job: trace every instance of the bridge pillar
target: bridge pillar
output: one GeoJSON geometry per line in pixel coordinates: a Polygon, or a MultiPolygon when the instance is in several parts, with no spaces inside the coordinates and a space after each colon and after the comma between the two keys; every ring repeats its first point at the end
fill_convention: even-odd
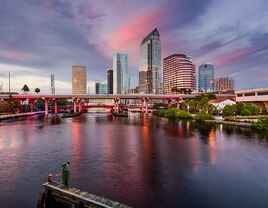
{"type": "Polygon", "coordinates": [[[81,100],[79,100],[78,103],[78,111],[81,112],[82,111],[82,107],[81,100]]]}
{"type": "Polygon", "coordinates": [[[144,97],[141,101],[142,109],[141,108],[142,112],[143,114],[144,112],[144,100],[145,102],[144,97]]]}
{"type": "Polygon", "coordinates": [[[168,109],[171,109],[172,105],[171,104],[171,99],[169,99],[168,102],[168,109]]]}
{"type": "Polygon", "coordinates": [[[49,99],[47,98],[43,98],[45,105],[45,115],[48,115],[48,105],[49,99]]]}
{"type": "Polygon", "coordinates": [[[146,98],[145,101],[145,113],[148,114],[148,106],[149,98],[146,98]]]}
{"type": "Polygon", "coordinates": [[[115,98],[114,101],[114,108],[115,112],[119,112],[119,103],[120,99],[119,98],[115,98]]]}
{"type": "Polygon", "coordinates": [[[57,102],[58,102],[56,98],[53,98],[54,102],[54,113],[57,114],[58,112],[58,107],[57,102]]]}
{"type": "Polygon", "coordinates": [[[73,98],[73,107],[74,111],[73,109],[74,113],[76,113],[77,109],[76,102],[77,102],[77,98],[73,98]]]}

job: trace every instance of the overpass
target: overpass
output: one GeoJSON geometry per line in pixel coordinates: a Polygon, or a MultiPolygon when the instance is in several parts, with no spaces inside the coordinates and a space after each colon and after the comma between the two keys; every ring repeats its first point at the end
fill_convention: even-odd
{"type": "Polygon", "coordinates": [[[259,106],[262,110],[267,109],[268,109],[268,87],[266,88],[260,88],[244,90],[240,90],[235,92],[236,96],[236,101],[239,102],[247,102],[255,104],[259,106]]]}
{"type": "MultiPolygon", "coordinates": [[[[48,115],[48,102],[53,99],[55,112],[56,113],[58,112],[57,99],[72,99],[74,104],[73,109],[74,107],[74,112],[81,111],[83,107],[83,103],[88,100],[97,99],[109,99],[113,100],[114,108],[117,111],[119,111],[119,107],[120,99],[130,100],[128,99],[137,100],[141,100],[142,112],[148,113],[148,104],[149,100],[167,100],[169,109],[171,106],[171,101],[174,100],[179,106],[179,101],[185,99],[192,99],[201,94],[199,93],[195,93],[191,94],[9,94],[0,94],[0,99],[7,99],[11,97],[15,99],[28,100],[31,107],[36,99],[43,99],[45,104],[45,114],[48,115]]],[[[216,97],[234,97],[234,94],[217,94],[216,97]]]]}

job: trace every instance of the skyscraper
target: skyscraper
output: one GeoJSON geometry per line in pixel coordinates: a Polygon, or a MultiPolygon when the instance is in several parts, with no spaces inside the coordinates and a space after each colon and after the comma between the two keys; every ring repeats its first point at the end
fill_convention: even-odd
{"type": "Polygon", "coordinates": [[[161,59],[161,51],[160,36],[158,30],[155,28],[152,32],[147,35],[142,41],[140,45],[139,76],[139,92],[158,94],[162,94],[162,80],[161,59]]]}
{"type": "Polygon", "coordinates": [[[213,64],[207,63],[206,63],[199,66],[199,70],[198,85],[199,91],[204,92],[209,92],[213,91],[213,87],[214,73],[214,68],[213,64]]]}
{"type": "Polygon", "coordinates": [[[51,74],[51,94],[55,94],[55,74],[51,74]]]}
{"type": "Polygon", "coordinates": [[[128,57],[126,53],[115,52],[113,58],[113,93],[116,94],[126,94],[128,90],[128,57]]]}
{"type": "Polygon", "coordinates": [[[107,71],[107,93],[109,94],[113,94],[113,70],[112,68],[108,68],[107,71]]]}
{"type": "Polygon", "coordinates": [[[107,84],[105,83],[96,82],[95,85],[95,93],[98,94],[107,94],[107,84]]]}
{"type": "Polygon", "coordinates": [[[183,54],[174,54],[164,58],[163,65],[164,65],[163,69],[164,79],[163,78],[164,84],[164,93],[171,93],[171,89],[175,87],[179,89],[184,88],[188,89],[195,90],[196,86],[195,66],[187,56],[183,54]]]}
{"type": "Polygon", "coordinates": [[[86,94],[87,92],[87,82],[86,67],[84,66],[72,66],[72,93],[75,94],[86,94]]]}
{"type": "Polygon", "coordinates": [[[234,82],[233,78],[225,77],[221,77],[223,78],[218,78],[213,80],[213,87],[215,92],[224,93],[233,93],[234,89],[234,82]]]}

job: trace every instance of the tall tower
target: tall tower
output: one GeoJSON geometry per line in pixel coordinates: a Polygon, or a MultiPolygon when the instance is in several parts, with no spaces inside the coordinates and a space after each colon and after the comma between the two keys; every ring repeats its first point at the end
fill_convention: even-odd
{"type": "Polygon", "coordinates": [[[147,35],[142,41],[140,45],[139,71],[139,92],[149,93],[156,94],[161,94],[162,92],[162,80],[161,59],[161,47],[160,36],[158,30],[155,28],[152,32],[147,35]]]}
{"type": "Polygon", "coordinates": [[[177,89],[184,88],[194,90],[195,90],[196,86],[195,66],[187,56],[183,54],[174,54],[164,58],[163,64],[164,63],[163,71],[164,77],[163,82],[164,80],[164,93],[171,93],[171,89],[174,87],[179,88],[177,89]]]}
{"type": "Polygon", "coordinates": [[[72,93],[75,94],[86,94],[87,92],[87,82],[86,67],[84,66],[72,66],[72,93]]]}
{"type": "Polygon", "coordinates": [[[126,53],[116,52],[115,51],[113,58],[113,94],[125,94],[127,93],[128,85],[128,56],[126,53]]]}
{"type": "Polygon", "coordinates": [[[55,74],[51,74],[51,94],[55,94],[55,74]]]}
{"type": "Polygon", "coordinates": [[[199,91],[204,92],[212,92],[213,90],[214,71],[214,67],[213,64],[209,63],[206,63],[199,66],[199,68],[198,87],[199,91]]]}
{"type": "Polygon", "coordinates": [[[107,71],[107,93],[109,94],[113,94],[113,70],[112,68],[108,68],[107,71]]]}

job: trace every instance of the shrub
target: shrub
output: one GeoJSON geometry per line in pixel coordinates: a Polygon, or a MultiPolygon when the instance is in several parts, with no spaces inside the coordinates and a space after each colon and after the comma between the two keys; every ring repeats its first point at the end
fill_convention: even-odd
{"type": "Polygon", "coordinates": [[[192,116],[189,112],[177,109],[178,108],[170,108],[172,109],[162,110],[158,110],[156,113],[156,115],[160,117],[173,118],[174,118],[191,119],[192,117],[192,116]]]}
{"type": "Polygon", "coordinates": [[[262,119],[257,122],[252,124],[252,128],[257,130],[260,131],[267,131],[268,133],[268,118],[263,118],[265,119],[262,119]]]}
{"type": "Polygon", "coordinates": [[[213,116],[210,114],[203,111],[200,111],[200,112],[196,114],[195,119],[198,121],[211,120],[215,120],[213,116]]]}

